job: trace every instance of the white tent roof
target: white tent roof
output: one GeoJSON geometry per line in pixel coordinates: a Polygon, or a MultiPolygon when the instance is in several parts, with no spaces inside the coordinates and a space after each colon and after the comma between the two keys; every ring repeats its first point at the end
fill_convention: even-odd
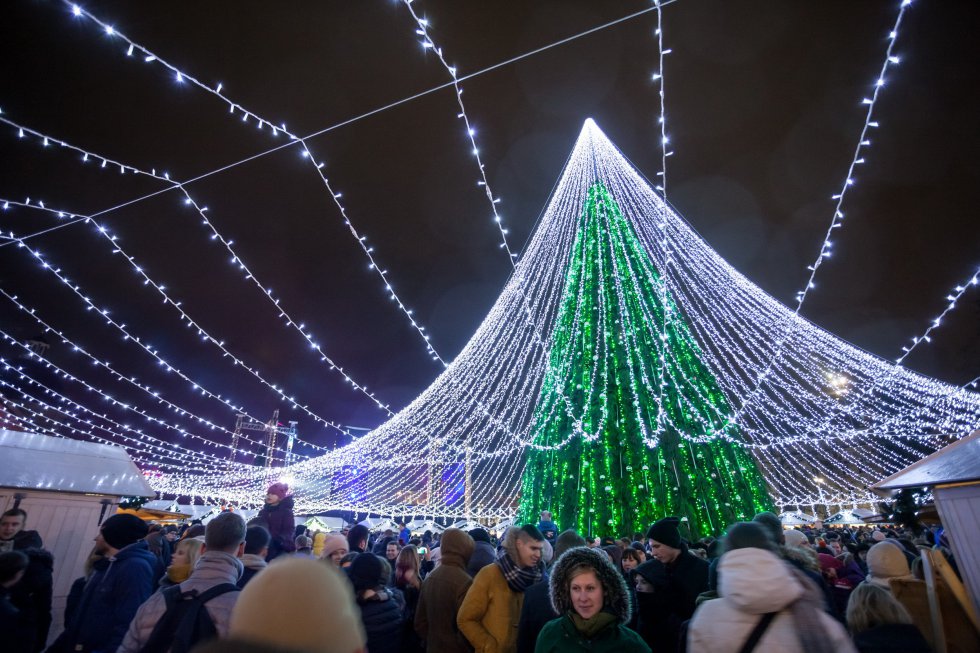
{"type": "Polygon", "coordinates": [[[817,518],[798,511],[796,512],[784,512],[779,515],[780,520],[784,526],[790,526],[807,525],[815,522],[817,518]]]}
{"type": "Polygon", "coordinates": [[[432,520],[417,520],[408,524],[409,530],[413,533],[424,533],[425,531],[442,532],[446,529],[432,520]]]}
{"type": "Polygon", "coordinates": [[[156,495],[125,450],[119,447],[37,434],[0,429],[0,487],[30,490],[57,491],[84,494],[98,494],[121,497],[150,497],[156,495]]]}

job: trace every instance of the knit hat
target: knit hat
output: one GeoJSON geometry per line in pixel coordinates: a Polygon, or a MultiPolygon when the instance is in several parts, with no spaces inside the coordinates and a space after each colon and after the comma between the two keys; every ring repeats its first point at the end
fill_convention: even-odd
{"type": "Polygon", "coordinates": [[[775,544],[780,545],[784,543],[784,532],[781,520],[775,513],[766,511],[758,513],[753,517],[752,521],[765,527],[775,543],[775,544]]]}
{"type": "Polygon", "coordinates": [[[681,537],[678,528],[680,521],[677,517],[666,517],[659,520],[652,525],[647,532],[647,538],[652,539],[664,545],[674,548],[681,548],[681,537]]]}
{"type": "Polygon", "coordinates": [[[784,535],[785,545],[788,547],[802,547],[810,543],[806,535],[800,531],[794,529],[786,531],[784,535]]]}
{"type": "Polygon", "coordinates": [[[348,543],[346,538],[337,532],[332,534],[328,534],[324,539],[323,547],[321,555],[322,558],[328,558],[335,552],[341,549],[348,551],[348,543]]]}
{"type": "Polygon", "coordinates": [[[885,540],[886,536],[884,532],[877,530],[872,533],[872,540],[876,542],[881,542],[885,540]]]}
{"type": "Polygon", "coordinates": [[[387,581],[384,562],[380,557],[370,553],[365,553],[357,556],[346,571],[356,593],[366,590],[373,590],[384,585],[387,581]]]}
{"type": "Polygon", "coordinates": [[[285,499],[289,494],[289,488],[287,484],[281,482],[275,483],[270,486],[266,494],[270,494],[278,496],[280,500],[285,499]]]}
{"type": "Polygon", "coordinates": [[[492,545],[491,539],[489,533],[485,529],[479,528],[474,528],[469,531],[469,535],[473,538],[474,541],[479,542],[481,541],[492,545]]]}
{"type": "Polygon", "coordinates": [[[137,516],[130,514],[115,514],[104,521],[100,529],[103,538],[107,544],[116,549],[121,549],[145,537],[149,531],[145,522],[137,516]]]}
{"type": "Polygon", "coordinates": [[[326,565],[307,559],[290,557],[277,559],[261,573],[256,575],[240,593],[231,615],[229,633],[231,639],[263,644],[278,650],[300,651],[304,653],[351,653],[364,649],[366,641],[360,615],[350,588],[337,571],[326,565]]]}
{"type": "Polygon", "coordinates": [[[868,569],[867,581],[874,583],[889,590],[889,579],[910,576],[910,571],[908,562],[901,548],[886,542],[879,542],[869,549],[866,560],[868,569]]]}

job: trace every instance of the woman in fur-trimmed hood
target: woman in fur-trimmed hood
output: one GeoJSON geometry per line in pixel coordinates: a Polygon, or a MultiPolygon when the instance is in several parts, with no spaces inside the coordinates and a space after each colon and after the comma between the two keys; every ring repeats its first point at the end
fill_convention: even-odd
{"type": "Polygon", "coordinates": [[[649,653],[650,649],[636,633],[625,626],[631,617],[631,604],[625,580],[604,552],[577,546],[565,552],[554,565],[550,579],[550,598],[555,611],[561,616],[545,625],[538,638],[535,653],[545,653],[555,651],[604,651],[649,653]]]}

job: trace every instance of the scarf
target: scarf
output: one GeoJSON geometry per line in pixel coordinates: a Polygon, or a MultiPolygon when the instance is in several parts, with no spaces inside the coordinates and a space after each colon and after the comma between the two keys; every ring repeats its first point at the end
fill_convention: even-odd
{"type": "Polygon", "coordinates": [[[572,611],[569,615],[576,629],[581,635],[587,639],[592,639],[601,631],[611,624],[615,623],[619,620],[616,616],[608,612],[600,611],[588,619],[584,619],[577,613],[572,611]]]}
{"type": "Polygon", "coordinates": [[[190,564],[172,564],[167,568],[166,573],[168,580],[175,584],[181,583],[187,580],[191,574],[192,568],[190,564]]]}
{"type": "Polygon", "coordinates": [[[496,563],[499,567],[509,588],[516,593],[523,593],[527,588],[541,580],[543,575],[543,564],[540,563],[533,567],[518,567],[506,551],[501,556],[497,558],[496,563]]]}

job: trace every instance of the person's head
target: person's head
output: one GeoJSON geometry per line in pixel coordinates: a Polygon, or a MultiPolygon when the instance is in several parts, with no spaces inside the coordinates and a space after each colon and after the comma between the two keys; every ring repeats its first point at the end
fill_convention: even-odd
{"type": "Polygon", "coordinates": [[[241,557],[244,549],[246,531],[245,520],[235,512],[223,512],[209,521],[205,529],[205,546],[207,551],[218,551],[241,557]]]}
{"type": "Polygon", "coordinates": [[[890,588],[890,578],[909,577],[911,572],[905,555],[901,546],[890,541],[883,541],[872,546],[868,552],[866,561],[868,568],[867,581],[880,586],[886,589],[890,588]]]}
{"type": "Polygon", "coordinates": [[[386,546],[385,553],[385,557],[390,561],[396,560],[399,554],[400,549],[397,541],[390,541],[386,546]]]}
{"type": "Polygon", "coordinates": [[[176,566],[186,566],[193,569],[203,552],[204,542],[198,538],[191,538],[182,540],[178,542],[174,550],[171,561],[171,565],[176,566]]]}
{"type": "Polygon", "coordinates": [[[472,529],[468,532],[469,534],[475,542],[484,542],[488,544],[492,544],[491,536],[485,529],[477,527],[472,529]]]}
{"type": "Polygon", "coordinates": [[[27,513],[23,510],[19,508],[14,508],[4,512],[0,518],[0,540],[10,540],[23,529],[27,518],[27,513]]]}
{"type": "Polygon", "coordinates": [[[890,624],[909,624],[913,622],[907,609],[892,596],[891,592],[873,583],[867,582],[862,582],[851,592],[846,611],[846,622],[851,633],[855,635],[875,627],[890,624]]]}
{"type": "Polygon", "coordinates": [[[364,653],[366,641],[361,618],[349,585],[335,569],[308,559],[293,557],[283,557],[272,562],[267,569],[253,578],[240,593],[231,615],[228,634],[230,650],[235,650],[232,642],[250,642],[280,651],[294,651],[306,653],[364,653]]]}
{"type": "Polygon", "coordinates": [[[324,540],[323,549],[321,555],[321,560],[327,561],[334,566],[339,568],[341,561],[348,553],[348,543],[346,537],[340,534],[336,533],[327,535],[324,540]]]}
{"type": "Polygon", "coordinates": [[[147,526],[144,521],[132,514],[114,514],[104,521],[95,539],[97,549],[107,556],[111,556],[120,550],[143,539],[147,534],[147,526]]]}
{"type": "Polygon", "coordinates": [[[8,552],[0,553],[0,587],[5,588],[9,588],[15,585],[23,576],[29,564],[29,559],[27,555],[20,551],[10,551],[8,552]]]}
{"type": "Polygon", "coordinates": [[[313,541],[309,536],[303,535],[299,535],[294,540],[294,547],[297,552],[306,553],[312,551],[313,541]]]}
{"type": "Polygon", "coordinates": [[[465,569],[475,549],[475,542],[469,534],[459,529],[449,528],[443,533],[439,549],[441,554],[441,564],[465,569]]]}
{"type": "Polygon", "coordinates": [[[760,512],[753,517],[752,522],[759,524],[764,527],[776,545],[780,545],[784,544],[784,530],[781,521],[777,515],[771,512],[760,512]]]}
{"type": "Polygon", "coordinates": [[[787,547],[796,548],[810,548],[810,543],[808,537],[800,530],[793,529],[785,532],[784,535],[784,542],[787,547]]]}
{"type": "Polygon", "coordinates": [[[395,583],[396,587],[403,587],[409,584],[420,580],[420,569],[421,561],[418,553],[416,547],[410,545],[401,549],[397,556],[395,563],[395,583]]]}
{"type": "Polygon", "coordinates": [[[753,521],[754,522],[739,522],[729,527],[724,540],[724,552],[740,549],[749,548],[763,549],[769,551],[774,551],[776,547],[769,528],[761,523],[753,521]]]}
{"type": "Polygon", "coordinates": [[[627,623],[631,615],[631,603],[625,581],[622,575],[602,551],[585,547],[577,547],[568,550],[557,560],[552,570],[549,585],[552,606],[560,616],[573,612],[583,619],[589,619],[604,609],[616,615],[620,622],[627,623]]]}
{"type": "Polygon", "coordinates": [[[281,482],[272,484],[268,489],[265,501],[267,505],[274,506],[278,504],[289,495],[289,489],[287,484],[281,482]]]}
{"type": "Polygon", "coordinates": [[[181,537],[183,539],[198,537],[203,537],[206,529],[204,525],[200,523],[196,523],[191,525],[188,529],[186,529],[181,537]]]}
{"type": "Polygon", "coordinates": [[[555,541],[554,550],[554,558],[556,561],[569,549],[576,547],[587,547],[587,541],[573,529],[568,529],[559,534],[555,541]]]}
{"type": "Polygon", "coordinates": [[[357,554],[347,571],[348,576],[354,589],[355,595],[359,597],[370,591],[377,591],[381,589],[390,581],[390,569],[385,560],[370,552],[357,554]]]}
{"type": "Polygon", "coordinates": [[[366,548],[370,533],[368,528],[362,524],[358,524],[351,528],[347,535],[349,551],[364,551],[366,548]]]}
{"type": "Polygon", "coordinates": [[[655,558],[651,558],[636,567],[632,573],[632,578],[636,591],[640,593],[654,593],[664,590],[668,584],[668,580],[666,566],[655,558]]]}
{"type": "Polygon", "coordinates": [[[540,511],[540,521],[545,522],[552,521],[552,512],[545,510],[540,511]]]}
{"type": "Polygon", "coordinates": [[[169,525],[164,528],[164,536],[168,542],[172,543],[176,540],[178,536],[178,532],[176,527],[172,525],[169,525]]]}
{"type": "Polygon", "coordinates": [[[511,527],[507,532],[503,546],[512,561],[520,567],[536,567],[541,560],[544,543],[544,537],[534,525],[526,524],[520,527],[511,527]]]}
{"type": "Polygon", "coordinates": [[[684,550],[678,527],[681,520],[675,517],[665,517],[654,523],[647,531],[647,537],[652,557],[667,565],[672,564],[684,550]]]}
{"type": "Polygon", "coordinates": [[[349,569],[353,562],[360,554],[357,552],[349,552],[341,558],[340,563],[340,569],[345,570],[349,569]]]}
{"type": "Polygon", "coordinates": [[[624,572],[629,573],[645,561],[645,556],[643,552],[630,547],[623,550],[622,555],[622,560],[621,564],[624,572]]]}
{"type": "Polygon", "coordinates": [[[244,554],[256,555],[264,557],[268,554],[268,548],[271,541],[271,536],[269,532],[265,527],[257,525],[247,526],[245,537],[245,541],[244,554]]]}

